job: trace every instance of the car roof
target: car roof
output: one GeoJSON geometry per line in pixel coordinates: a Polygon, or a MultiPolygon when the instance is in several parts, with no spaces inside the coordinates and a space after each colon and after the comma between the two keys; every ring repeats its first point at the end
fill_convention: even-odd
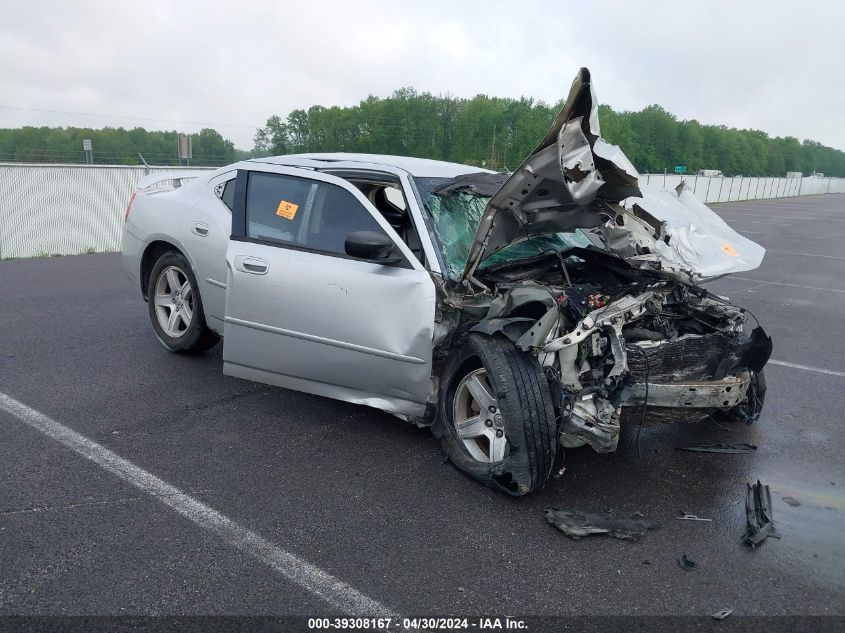
{"type": "Polygon", "coordinates": [[[389,155],[335,152],[337,153],[315,153],[293,154],[257,159],[262,162],[276,164],[285,164],[288,159],[306,159],[324,163],[339,162],[355,162],[387,166],[401,169],[416,177],[433,177],[452,178],[463,174],[474,173],[487,170],[473,166],[436,160],[389,155]]]}

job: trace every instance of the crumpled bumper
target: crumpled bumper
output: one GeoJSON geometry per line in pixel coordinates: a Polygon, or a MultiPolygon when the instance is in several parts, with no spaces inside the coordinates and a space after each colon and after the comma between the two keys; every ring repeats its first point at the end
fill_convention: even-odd
{"type": "Polygon", "coordinates": [[[735,375],[716,380],[699,379],[667,383],[649,383],[647,387],[645,383],[636,383],[630,387],[630,396],[622,405],[626,407],[647,405],[653,407],[687,408],[692,409],[730,408],[739,404],[744,400],[752,378],[752,373],[747,369],[735,375]]]}

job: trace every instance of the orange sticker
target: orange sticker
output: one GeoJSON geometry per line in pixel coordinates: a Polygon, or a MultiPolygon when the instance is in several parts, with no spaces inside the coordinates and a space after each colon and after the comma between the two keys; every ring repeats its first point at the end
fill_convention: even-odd
{"type": "Polygon", "coordinates": [[[276,215],[283,217],[290,220],[294,219],[295,216],[298,209],[298,205],[284,200],[280,201],[280,202],[276,211],[276,215]]]}
{"type": "Polygon", "coordinates": [[[739,255],[735,248],[731,244],[726,243],[721,246],[721,250],[728,255],[734,257],[738,257],[739,255]]]}

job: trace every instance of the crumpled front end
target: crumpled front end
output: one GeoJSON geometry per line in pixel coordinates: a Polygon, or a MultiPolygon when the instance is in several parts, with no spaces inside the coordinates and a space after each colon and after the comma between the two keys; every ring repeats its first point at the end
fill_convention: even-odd
{"type": "Polygon", "coordinates": [[[771,341],[759,326],[748,332],[747,313],[703,289],[645,273],[633,267],[616,266],[612,257],[595,249],[574,248],[562,254],[567,257],[553,266],[551,254],[517,264],[501,265],[482,279],[494,289],[492,298],[483,303],[486,312],[471,329],[485,334],[507,336],[525,353],[535,356],[549,381],[558,410],[560,444],[567,448],[587,445],[604,454],[617,448],[621,422],[647,419],[649,423],[699,420],[717,411],[730,411],[748,401],[757,377],[771,354],[771,341]]]}
{"type": "Polygon", "coordinates": [[[580,230],[591,231],[600,236],[607,250],[643,270],[655,271],[677,280],[692,284],[731,273],[747,271],[759,267],[765,252],[764,248],[735,231],[682,184],[675,190],[640,185],[637,171],[619,147],[610,144],[601,137],[597,100],[589,71],[582,68],[572,85],[564,107],[541,143],[496,189],[497,176],[485,173],[464,175],[443,186],[440,192],[469,191],[486,199],[486,205],[478,221],[474,240],[468,251],[461,279],[475,282],[484,262],[511,245],[546,235],[580,230]]]}
{"type": "Polygon", "coordinates": [[[598,230],[608,250],[641,269],[654,271],[688,283],[696,283],[733,273],[749,271],[759,267],[765,254],[765,248],[736,232],[720,217],[702,202],[683,183],[675,190],[657,187],[641,186],[641,196],[627,198],[616,204],[608,204],[606,208],[610,218],[598,230]]]}
{"type": "Polygon", "coordinates": [[[771,341],[759,327],[749,335],[744,332],[745,313],[717,299],[696,296],[680,286],[663,285],[621,298],[591,312],[572,326],[534,347],[523,343],[524,351],[534,351],[549,364],[548,355],[554,354],[556,378],[560,385],[561,420],[560,441],[564,447],[590,446],[598,452],[604,453],[616,450],[623,412],[647,407],[649,421],[699,420],[715,410],[729,410],[746,401],[755,373],[761,370],[771,351],[771,341]],[[678,323],[687,319],[695,323],[707,323],[709,331],[695,332],[678,323]]]}

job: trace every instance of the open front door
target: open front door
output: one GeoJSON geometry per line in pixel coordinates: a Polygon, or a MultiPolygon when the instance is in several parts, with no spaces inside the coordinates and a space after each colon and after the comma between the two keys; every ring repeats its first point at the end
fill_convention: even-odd
{"type": "Polygon", "coordinates": [[[224,373],[248,379],[412,415],[423,415],[430,381],[435,302],[435,287],[428,273],[372,205],[349,183],[336,177],[304,169],[256,164],[255,169],[238,171],[231,237],[226,255],[228,271],[224,334],[224,373]],[[394,243],[389,263],[376,263],[347,256],[345,249],[346,236],[361,230],[387,235],[394,243]]]}

